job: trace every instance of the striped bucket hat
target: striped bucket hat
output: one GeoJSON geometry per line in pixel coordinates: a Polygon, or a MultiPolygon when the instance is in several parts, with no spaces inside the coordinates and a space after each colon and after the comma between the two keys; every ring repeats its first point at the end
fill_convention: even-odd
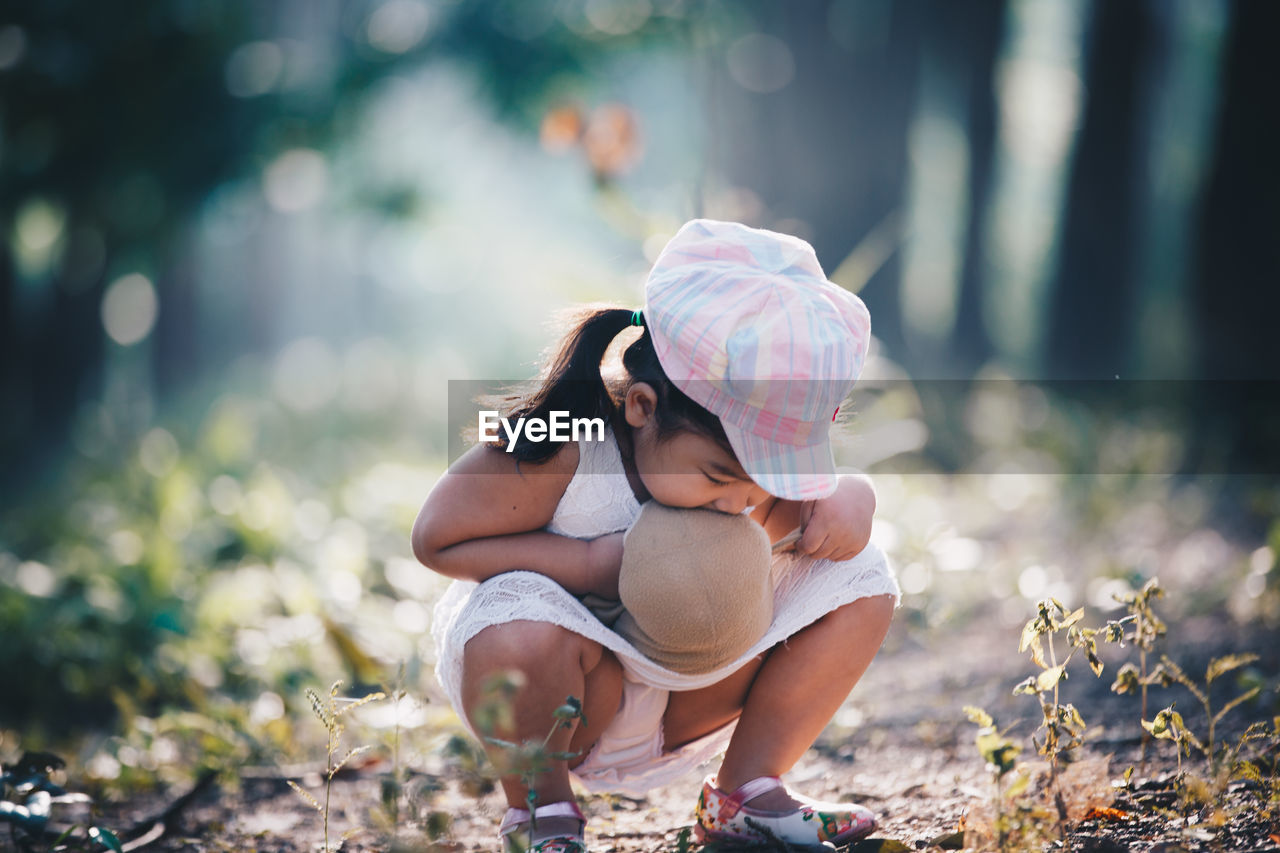
{"type": "Polygon", "coordinates": [[[765,491],[782,498],[798,500],[825,497],[836,489],[835,466],[829,439],[830,423],[860,374],[869,344],[870,324],[868,311],[860,298],[827,280],[811,246],[800,238],[728,222],[700,219],[687,222],[663,249],[646,282],[644,316],[660,363],[675,386],[719,418],[742,467],[765,491]]]}

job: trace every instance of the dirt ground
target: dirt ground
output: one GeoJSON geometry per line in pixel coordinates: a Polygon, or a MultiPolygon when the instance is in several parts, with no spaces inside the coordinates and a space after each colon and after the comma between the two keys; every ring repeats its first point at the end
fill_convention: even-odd
{"type": "MultiPolygon", "coordinates": [[[[1008,650],[1005,635],[976,625],[963,632],[934,635],[926,646],[912,639],[918,632],[899,630],[816,745],[786,778],[797,791],[820,799],[856,799],[879,813],[880,825],[873,838],[852,848],[862,853],[938,848],[939,842],[953,843],[960,828],[969,849],[992,848],[989,832],[993,783],[974,745],[975,726],[964,717],[963,705],[984,706],[1024,746],[1021,759],[1033,765],[1037,758],[1026,737],[1041,713],[1033,698],[1011,695],[1010,686],[1031,672],[1026,661],[1008,650]]],[[[1070,694],[1090,725],[1089,744],[1064,776],[1065,800],[1071,816],[1067,848],[1088,851],[1280,850],[1280,829],[1247,787],[1236,782],[1217,809],[1181,809],[1171,782],[1175,754],[1167,742],[1153,744],[1146,767],[1137,767],[1129,790],[1117,791],[1111,783],[1139,760],[1138,700],[1109,693],[1113,668],[1098,680],[1081,667],[1070,694]]],[[[376,762],[334,783],[329,840],[352,828],[364,827],[342,845],[346,851],[497,851],[496,827],[506,806],[498,792],[472,796],[477,777],[451,762],[413,777],[419,819],[400,821],[394,845],[385,826],[377,827],[380,767],[376,762]]],[[[321,819],[280,778],[244,779],[237,789],[211,784],[168,822],[163,836],[135,848],[150,851],[302,853],[320,849],[321,819]]],[[[586,797],[589,848],[598,853],[632,853],[681,850],[681,830],[690,825],[702,774],[715,771],[710,766],[642,798],[586,797]]],[[[1256,650],[1264,657],[1257,663],[1274,689],[1280,643],[1263,633],[1208,624],[1183,628],[1190,670],[1213,649],[1256,650]]],[[[160,797],[108,807],[101,821],[119,827],[141,826],[181,790],[160,797]]],[[[1047,821],[1048,838],[1022,838],[1011,848],[1063,849],[1051,820],[1047,821]]],[[[1236,731],[1255,718],[1270,720],[1275,705],[1239,709],[1236,731]]],[[[1152,695],[1156,708],[1177,697],[1179,709],[1193,709],[1193,698],[1171,692],[1152,695]]],[[[319,777],[300,780],[316,791],[319,777]]],[[[13,843],[0,834],[0,851],[13,843]]]]}

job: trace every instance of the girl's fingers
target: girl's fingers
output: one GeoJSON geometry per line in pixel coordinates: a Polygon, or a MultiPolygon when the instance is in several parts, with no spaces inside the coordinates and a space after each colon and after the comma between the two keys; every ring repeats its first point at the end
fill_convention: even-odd
{"type": "Polygon", "coordinates": [[[803,553],[816,558],[821,558],[821,552],[826,546],[829,537],[826,532],[815,526],[811,526],[806,528],[802,537],[797,545],[797,549],[803,553]]]}

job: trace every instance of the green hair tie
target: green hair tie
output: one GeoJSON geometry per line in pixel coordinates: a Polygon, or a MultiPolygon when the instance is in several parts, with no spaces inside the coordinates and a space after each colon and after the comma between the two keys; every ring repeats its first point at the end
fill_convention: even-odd
{"type": "Polygon", "coordinates": [[[632,312],[630,325],[635,326],[642,327],[645,325],[643,315],[641,310],[636,310],[632,312]]]}

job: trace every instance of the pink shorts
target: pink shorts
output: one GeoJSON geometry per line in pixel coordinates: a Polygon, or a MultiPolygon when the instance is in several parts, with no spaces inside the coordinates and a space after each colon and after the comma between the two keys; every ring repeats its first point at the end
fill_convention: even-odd
{"type": "Polygon", "coordinates": [[[571,772],[591,792],[609,791],[642,796],[651,790],[674,782],[725,750],[736,726],[736,720],[672,752],[664,751],[662,723],[670,691],[647,685],[624,675],[622,698],[618,713],[594,745],[583,762],[571,772]]]}

